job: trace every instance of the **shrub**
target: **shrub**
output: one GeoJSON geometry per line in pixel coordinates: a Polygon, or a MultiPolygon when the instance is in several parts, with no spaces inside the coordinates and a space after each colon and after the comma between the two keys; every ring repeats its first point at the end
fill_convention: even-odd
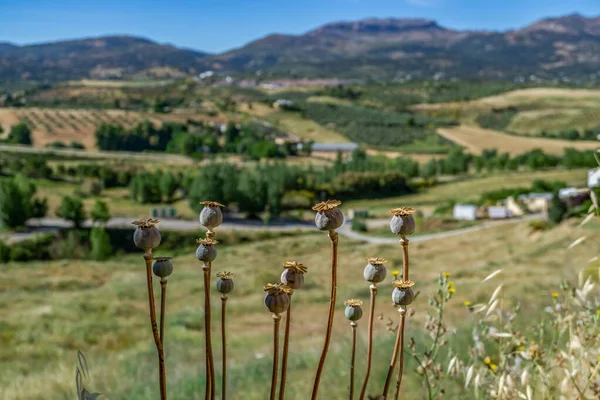
{"type": "Polygon", "coordinates": [[[353,218],[352,221],[351,225],[351,229],[354,231],[361,232],[367,232],[368,230],[367,226],[365,222],[358,218],[353,218]]]}
{"type": "Polygon", "coordinates": [[[108,259],[111,255],[113,251],[110,242],[110,238],[108,234],[105,229],[100,227],[96,227],[91,230],[90,238],[91,246],[91,257],[93,260],[100,261],[108,259]]]}
{"type": "Polygon", "coordinates": [[[62,200],[59,208],[57,211],[58,216],[64,219],[72,222],[76,228],[80,228],[86,217],[86,214],[84,209],[82,200],[77,197],[65,196],[62,200]]]}

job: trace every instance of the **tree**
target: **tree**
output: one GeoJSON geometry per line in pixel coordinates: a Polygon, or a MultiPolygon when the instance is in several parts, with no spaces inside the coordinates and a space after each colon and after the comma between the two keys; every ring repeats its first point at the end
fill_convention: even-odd
{"type": "Polygon", "coordinates": [[[161,194],[166,200],[167,202],[171,202],[176,191],[178,187],[178,182],[174,175],[170,171],[166,171],[168,172],[162,174],[159,184],[160,188],[161,194]]]}
{"type": "Polygon", "coordinates": [[[62,200],[59,208],[57,211],[57,215],[62,218],[69,221],[73,222],[75,228],[80,228],[83,222],[86,218],[86,214],[84,209],[82,200],[77,197],[65,196],[62,200]]]}
{"type": "Polygon", "coordinates": [[[12,126],[7,139],[9,143],[31,145],[32,143],[31,135],[31,131],[27,125],[23,123],[20,123],[12,126]]]}
{"type": "Polygon", "coordinates": [[[253,173],[248,170],[244,170],[239,179],[239,183],[238,187],[240,196],[239,195],[238,206],[241,211],[246,213],[250,216],[256,216],[257,214],[265,209],[266,197],[263,183],[257,173],[253,173]]]}
{"type": "Polygon", "coordinates": [[[11,179],[6,179],[0,182],[0,224],[10,228],[16,228],[25,226],[26,221],[31,218],[40,218],[45,216],[47,212],[47,199],[43,198],[35,198],[37,188],[31,181],[21,174],[19,174],[11,179]]]}
{"type": "MultiPolygon", "coordinates": [[[[203,207],[199,202],[208,200],[221,202],[226,205],[228,205],[224,198],[223,191],[223,187],[225,186],[224,179],[229,179],[229,177],[225,177],[220,175],[219,171],[221,167],[219,164],[213,164],[200,169],[200,171],[193,181],[189,189],[188,198],[190,205],[192,209],[199,212],[203,207]]],[[[231,179],[235,179],[233,176],[231,179]]]]}
{"type": "Polygon", "coordinates": [[[96,200],[90,215],[94,223],[101,223],[105,224],[111,217],[108,206],[104,201],[100,200],[96,200]]]}
{"type": "Polygon", "coordinates": [[[561,201],[559,197],[558,192],[555,192],[552,198],[549,213],[549,217],[552,222],[558,225],[563,219],[567,210],[565,204],[561,201]]]}
{"type": "Polygon", "coordinates": [[[23,206],[23,195],[16,184],[13,179],[6,179],[0,185],[0,220],[3,226],[14,229],[14,228],[23,227],[28,219],[27,211],[23,206]]]}
{"type": "Polygon", "coordinates": [[[110,237],[107,232],[105,228],[101,227],[96,227],[91,230],[90,238],[91,246],[91,256],[93,260],[100,261],[108,259],[111,255],[113,251],[110,242],[110,237]]]}

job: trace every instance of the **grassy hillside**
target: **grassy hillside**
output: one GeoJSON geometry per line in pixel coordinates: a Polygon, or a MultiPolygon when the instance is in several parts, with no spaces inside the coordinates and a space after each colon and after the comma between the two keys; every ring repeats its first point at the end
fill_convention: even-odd
{"type": "MultiPolygon", "coordinates": [[[[85,351],[90,365],[91,388],[105,393],[107,399],[141,400],[152,397],[157,390],[155,356],[148,322],[143,262],[141,254],[116,257],[109,262],[69,261],[6,265],[5,278],[0,285],[0,300],[8,306],[1,309],[3,347],[0,362],[0,382],[5,400],[29,400],[70,397],[74,391],[73,377],[77,348],[85,351]]],[[[329,245],[325,234],[316,232],[310,235],[222,247],[213,267],[215,271],[226,269],[237,273],[236,288],[228,301],[229,323],[230,391],[235,398],[264,399],[268,390],[270,367],[270,346],[271,317],[262,304],[262,284],[278,279],[283,259],[296,259],[307,264],[306,288],[295,294],[288,399],[306,400],[311,384],[327,312],[329,245]]],[[[600,251],[597,225],[583,231],[590,237],[586,244],[567,256],[566,246],[583,232],[569,222],[552,231],[534,235],[522,224],[499,227],[458,237],[417,244],[410,248],[414,265],[413,277],[421,294],[412,307],[416,313],[408,321],[408,336],[420,341],[427,308],[427,298],[434,291],[436,276],[442,270],[451,273],[456,286],[456,293],[448,309],[448,324],[462,332],[468,313],[462,305],[463,301],[486,302],[495,284],[482,285],[479,281],[494,270],[504,269],[499,279],[504,285],[505,302],[522,302],[525,317],[536,314],[550,299],[550,294],[563,278],[573,279],[578,269],[600,251]]],[[[188,243],[184,255],[174,258],[175,272],[169,279],[169,292],[166,342],[169,389],[173,398],[200,398],[202,391],[202,290],[200,265],[193,255],[194,243],[188,243]]],[[[402,264],[399,245],[374,246],[350,241],[342,237],[340,243],[339,301],[332,350],[328,359],[321,396],[342,399],[347,391],[347,374],[349,327],[341,312],[343,300],[352,296],[367,300],[368,286],[361,277],[365,257],[380,256],[389,260],[388,271],[402,264]]],[[[384,317],[375,324],[377,343],[371,392],[381,387],[393,340],[384,323],[397,314],[387,300],[391,289],[382,283],[376,314],[384,317]]],[[[421,393],[413,365],[410,360],[405,374],[407,395],[421,393]]],[[[359,324],[359,359],[365,353],[366,319],[359,324]]],[[[214,318],[219,316],[219,297],[214,296],[214,318]]],[[[357,377],[363,377],[363,364],[359,363],[357,377]]],[[[218,366],[221,354],[217,346],[215,353],[218,366]]],[[[451,336],[453,342],[467,339],[451,336]]]]}

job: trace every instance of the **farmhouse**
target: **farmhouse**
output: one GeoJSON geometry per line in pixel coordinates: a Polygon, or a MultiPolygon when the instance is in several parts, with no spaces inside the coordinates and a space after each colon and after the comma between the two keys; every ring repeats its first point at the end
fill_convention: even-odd
{"type": "Polygon", "coordinates": [[[587,184],[588,188],[596,187],[600,186],[600,168],[595,168],[597,169],[592,169],[588,171],[588,177],[587,184]]]}
{"type": "Polygon", "coordinates": [[[328,153],[347,152],[351,152],[360,146],[356,143],[313,143],[311,149],[313,153],[317,152],[328,153]]]}
{"type": "Polygon", "coordinates": [[[453,209],[453,215],[454,219],[461,220],[477,220],[477,206],[473,204],[456,204],[453,209]]]}
{"type": "Polygon", "coordinates": [[[491,219],[506,219],[511,217],[512,216],[510,211],[507,207],[501,206],[490,206],[488,209],[488,217],[491,219]]]}

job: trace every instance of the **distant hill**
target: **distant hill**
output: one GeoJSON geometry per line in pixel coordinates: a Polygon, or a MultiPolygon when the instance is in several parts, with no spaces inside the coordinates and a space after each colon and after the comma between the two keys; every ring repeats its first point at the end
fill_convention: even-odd
{"type": "Polygon", "coordinates": [[[440,26],[436,21],[424,19],[368,19],[352,22],[338,22],[325,25],[301,35],[273,34],[249,43],[242,47],[217,55],[182,49],[135,37],[117,36],[22,46],[0,43],[0,79],[71,79],[85,77],[123,77],[160,70],[188,74],[210,69],[230,73],[253,73],[259,70],[266,76],[299,77],[377,78],[382,79],[413,77],[419,78],[444,77],[463,77],[491,79],[511,79],[533,75],[543,78],[554,78],[563,76],[583,78],[600,72],[600,17],[588,18],[577,14],[543,19],[521,29],[503,32],[473,31],[461,31],[440,26]]]}
{"type": "Polygon", "coordinates": [[[240,48],[206,59],[217,67],[226,67],[241,71],[251,71],[259,69],[289,75],[312,76],[365,77],[389,78],[410,76],[417,77],[430,77],[439,73],[445,76],[495,78],[503,79],[536,74],[541,77],[582,76],[600,71],[600,18],[587,18],[578,14],[545,19],[518,30],[504,32],[460,31],[442,27],[436,21],[421,19],[369,19],[353,22],[341,22],[328,24],[299,36],[287,35],[271,35],[248,44],[240,48]]]}
{"type": "Polygon", "coordinates": [[[201,71],[203,67],[201,60],[208,54],[201,52],[182,49],[166,44],[159,44],[146,39],[128,36],[110,36],[104,37],[65,41],[23,46],[17,46],[7,43],[0,43],[0,80],[36,79],[63,80],[90,77],[127,77],[144,71],[166,67],[187,74],[201,71]]]}

